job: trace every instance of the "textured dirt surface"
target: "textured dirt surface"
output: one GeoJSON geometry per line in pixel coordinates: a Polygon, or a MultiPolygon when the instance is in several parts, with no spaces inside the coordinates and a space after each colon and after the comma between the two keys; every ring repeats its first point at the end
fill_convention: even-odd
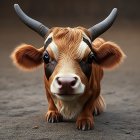
{"type": "Polygon", "coordinates": [[[44,89],[43,78],[43,71],[42,67],[31,73],[25,73],[20,71],[13,66],[9,56],[14,47],[19,44],[23,42],[30,44],[37,44],[34,46],[41,46],[43,43],[39,36],[25,27],[15,26],[14,24],[9,26],[2,26],[5,28],[1,28],[0,41],[0,140],[46,140],[53,139],[60,140],[58,139],[67,140],[88,140],[92,139],[99,140],[140,140],[140,63],[139,59],[140,47],[140,30],[138,25],[126,25],[124,24],[119,27],[115,27],[111,30],[104,34],[105,39],[114,41],[120,45],[126,54],[127,58],[124,63],[124,64],[115,70],[111,71],[106,71],[104,78],[102,82],[102,93],[106,101],[107,105],[107,110],[101,115],[95,118],[95,126],[94,130],[88,131],[79,131],[77,130],[74,122],[66,122],[51,124],[45,122],[44,116],[47,110],[47,102],[44,89]]]}

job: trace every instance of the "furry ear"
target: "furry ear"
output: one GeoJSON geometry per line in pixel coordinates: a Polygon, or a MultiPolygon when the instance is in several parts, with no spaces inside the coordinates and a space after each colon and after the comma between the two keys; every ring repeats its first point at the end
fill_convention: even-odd
{"type": "Polygon", "coordinates": [[[30,45],[24,44],[23,44],[19,46],[12,52],[11,56],[11,60],[12,59],[14,64],[19,68],[23,70],[31,70],[37,67],[42,64],[43,60],[42,62],[42,57],[44,49],[43,47],[39,49],[37,49],[34,47],[30,45]]]}
{"type": "Polygon", "coordinates": [[[109,69],[111,69],[117,66],[118,65],[124,60],[125,56],[125,55],[118,45],[112,42],[107,41],[109,42],[104,42],[100,47],[96,47],[94,48],[96,57],[97,59],[97,64],[104,68],[109,69]]]}

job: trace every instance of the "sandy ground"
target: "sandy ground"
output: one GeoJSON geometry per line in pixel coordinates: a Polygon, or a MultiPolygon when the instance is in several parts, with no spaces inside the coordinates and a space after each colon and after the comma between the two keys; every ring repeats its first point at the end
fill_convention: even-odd
{"type": "Polygon", "coordinates": [[[102,82],[102,94],[106,100],[107,106],[107,110],[101,115],[95,118],[95,126],[94,130],[88,131],[78,131],[75,126],[75,122],[65,122],[54,124],[50,124],[45,122],[44,116],[47,110],[47,102],[44,89],[43,80],[43,71],[42,67],[35,71],[31,73],[25,73],[18,70],[13,66],[9,56],[11,52],[15,47],[17,45],[23,42],[30,44],[36,44],[36,46],[41,46],[43,43],[41,38],[25,27],[20,25],[15,26],[14,24],[7,27],[7,25],[0,29],[1,32],[0,37],[0,140],[46,140],[53,139],[60,140],[58,139],[67,140],[88,140],[92,139],[99,140],[140,140],[140,63],[139,59],[140,55],[140,28],[138,29],[139,26],[135,25],[119,25],[122,27],[115,27],[103,36],[108,40],[114,41],[120,45],[126,54],[127,58],[124,63],[117,69],[113,71],[106,71],[104,78],[102,82]],[[37,129],[33,128],[38,125],[37,129]]]}

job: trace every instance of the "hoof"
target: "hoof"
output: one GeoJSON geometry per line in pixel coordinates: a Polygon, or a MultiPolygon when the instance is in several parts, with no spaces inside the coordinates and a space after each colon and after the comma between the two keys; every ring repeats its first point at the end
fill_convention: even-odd
{"type": "Polygon", "coordinates": [[[80,119],[82,120],[77,120],[76,125],[77,129],[80,130],[84,131],[88,130],[92,130],[94,127],[94,125],[93,120],[85,119],[80,119]]]}
{"type": "Polygon", "coordinates": [[[48,111],[46,114],[46,121],[50,123],[57,123],[62,121],[62,117],[60,113],[56,111],[48,111]]]}

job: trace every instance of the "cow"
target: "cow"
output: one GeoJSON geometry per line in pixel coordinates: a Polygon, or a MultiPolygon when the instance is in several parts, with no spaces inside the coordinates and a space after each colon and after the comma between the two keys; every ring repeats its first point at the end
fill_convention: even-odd
{"type": "Polygon", "coordinates": [[[17,67],[23,70],[28,71],[35,69],[43,64],[44,70],[44,79],[46,94],[48,102],[48,110],[45,116],[47,122],[51,123],[55,123],[60,122],[64,120],[69,120],[74,119],[76,122],[76,128],[79,130],[90,130],[94,128],[94,116],[102,113],[106,109],[106,104],[103,97],[100,93],[101,87],[101,81],[103,77],[103,70],[116,68],[123,61],[125,57],[124,53],[118,45],[114,43],[103,39],[98,37],[103,33],[109,29],[115,20],[117,15],[117,8],[114,8],[107,18],[92,27],[88,29],[79,26],[74,28],[66,27],[55,27],[50,29],[38,21],[31,18],[24,13],[17,3],[14,7],[17,14],[21,21],[45,39],[44,46],[38,49],[32,45],[22,44],[13,51],[11,55],[13,62],[17,67]]]}

